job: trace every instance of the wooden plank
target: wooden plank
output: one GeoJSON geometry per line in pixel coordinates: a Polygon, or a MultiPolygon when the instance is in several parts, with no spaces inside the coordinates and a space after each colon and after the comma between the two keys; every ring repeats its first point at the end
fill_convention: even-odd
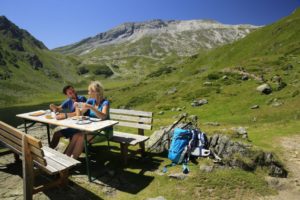
{"type": "Polygon", "coordinates": [[[0,136],[0,140],[4,143],[10,148],[17,150],[21,155],[22,149],[23,148],[19,145],[13,142],[5,137],[1,135],[0,136]]]}
{"type": "Polygon", "coordinates": [[[68,156],[59,152],[55,151],[55,150],[48,147],[43,147],[44,152],[46,157],[48,157],[63,165],[67,167],[73,166],[79,164],[81,163],[79,161],[68,156]]]}
{"type": "Polygon", "coordinates": [[[56,174],[59,172],[57,169],[50,165],[42,166],[44,165],[39,165],[37,166],[45,172],[51,175],[56,174]]]}
{"type": "Polygon", "coordinates": [[[55,161],[49,157],[45,157],[45,159],[47,163],[47,167],[50,166],[55,169],[56,169],[56,172],[62,171],[63,170],[67,168],[68,167],[66,167],[55,161]]]}
{"type": "MultiPolygon", "coordinates": [[[[21,144],[21,140],[20,140],[13,135],[11,135],[5,131],[1,130],[0,131],[0,135],[1,135],[5,138],[2,138],[3,140],[4,141],[10,145],[11,146],[12,146],[19,151],[21,151],[21,144]],[[17,146],[20,147],[20,148],[17,148],[17,146]]],[[[44,156],[42,150],[33,146],[30,144],[29,147],[32,153],[36,155],[36,156],[41,158],[42,160],[44,156]]]]}
{"type": "Polygon", "coordinates": [[[39,157],[43,158],[45,156],[43,150],[40,148],[36,148],[35,146],[29,145],[29,146],[31,153],[39,157]]]}
{"type": "MultiPolygon", "coordinates": [[[[17,138],[21,141],[23,133],[24,134],[26,134],[13,127],[1,121],[0,122],[0,129],[2,129],[4,131],[17,138]]],[[[40,140],[37,139],[31,136],[29,136],[28,139],[28,143],[37,147],[41,147],[41,144],[40,140]]]]}
{"type": "Polygon", "coordinates": [[[110,113],[120,114],[131,115],[145,117],[152,117],[153,115],[153,113],[152,112],[140,111],[134,110],[120,109],[116,109],[110,108],[110,113]]]}
{"type": "Polygon", "coordinates": [[[45,146],[41,148],[43,149],[45,154],[48,155],[49,155],[49,153],[56,155],[59,155],[70,162],[73,162],[75,164],[80,164],[81,162],[75,159],[70,157],[65,154],[63,154],[49,147],[45,146]]]}
{"type": "Polygon", "coordinates": [[[32,159],[30,150],[28,146],[27,139],[26,135],[23,135],[22,142],[22,148],[23,160],[22,164],[23,170],[23,195],[26,200],[32,199],[33,193],[33,189],[34,185],[33,181],[34,177],[33,170],[33,161],[32,159]]]}
{"type": "Polygon", "coordinates": [[[46,160],[43,158],[39,157],[35,155],[32,155],[34,161],[40,166],[46,166],[47,164],[46,160]]]}
{"type": "Polygon", "coordinates": [[[126,143],[134,146],[139,143],[142,142],[144,142],[150,138],[146,136],[144,136],[128,133],[114,131],[112,138],[111,137],[110,141],[121,143],[126,143]]]}
{"type": "Polygon", "coordinates": [[[0,122],[0,128],[6,131],[7,132],[11,133],[12,134],[16,137],[20,139],[21,140],[22,140],[22,136],[24,133],[13,127],[1,121],[0,122]]]}
{"type": "Polygon", "coordinates": [[[0,139],[1,141],[5,146],[6,147],[11,150],[15,153],[20,154],[18,155],[22,155],[22,152],[20,148],[18,148],[18,149],[8,143],[4,141],[3,142],[3,138],[2,140],[0,135],[0,139]]]}
{"type": "Polygon", "coordinates": [[[152,118],[137,117],[133,116],[122,115],[110,114],[110,118],[114,120],[119,120],[128,121],[137,122],[151,124],[152,122],[152,118]]]}
{"type": "Polygon", "coordinates": [[[119,122],[116,126],[123,126],[135,128],[142,129],[150,130],[152,129],[152,125],[144,124],[135,123],[129,122],[124,122],[123,121],[119,122]]]}
{"type": "Polygon", "coordinates": [[[22,146],[22,140],[17,137],[16,137],[8,132],[4,131],[6,130],[0,129],[0,135],[1,135],[7,139],[11,141],[20,146],[22,146]]]}
{"type": "Polygon", "coordinates": [[[27,135],[27,140],[29,144],[38,148],[41,148],[42,146],[42,144],[40,140],[35,138],[32,136],[27,134],[26,137],[27,135]]]}

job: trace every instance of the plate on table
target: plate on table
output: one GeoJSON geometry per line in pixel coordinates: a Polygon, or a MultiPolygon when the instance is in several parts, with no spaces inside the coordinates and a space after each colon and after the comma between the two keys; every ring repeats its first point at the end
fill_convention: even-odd
{"type": "Polygon", "coordinates": [[[93,122],[89,120],[78,120],[75,124],[79,125],[83,125],[88,124],[93,122]]]}
{"type": "Polygon", "coordinates": [[[89,120],[93,122],[98,122],[103,120],[99,118],[98,118],[89,118],[89,120]]]}
{"type": "Polygon", "coordinates": [[[28,115],[31,116],[40,116],[46,114],[46,111],[41,111],[43,110],[35,112],[34,112],[28,115]]]}
{"type": "Polygon", "coordinates": [[[88,116],[75,116],[70,119],[75,120],[79,120],[80,118],[81,117],[82,117],[82,120],[89,120],[89,117],[88,116]]]}

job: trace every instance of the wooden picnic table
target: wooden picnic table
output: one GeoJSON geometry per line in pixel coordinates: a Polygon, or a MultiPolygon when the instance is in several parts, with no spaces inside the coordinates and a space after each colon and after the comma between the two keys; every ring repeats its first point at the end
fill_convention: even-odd
{"type": "Polygon", "coordinates": [[[84,138],[85,150],[86,156],[86,169],[89,180],[90,181],[92,181],[91,177],[90,168],[89,152],[87,143],[87,135],[96,135],[103,134],[99,132],[107,127],[111,127],[119,123],[117,122],[119,121],[111,120],[103,120],[95,122],[94,120],[93,122],[86,124],[77,124],[77,120],[74,120],[74,118],[69,118],[61,120],[58,120],[54,118],[50,119],[46,118],[46,113],[37,116],[33,116],[34,114],[39,112],[41,113],[45,112],[41,110],[39,111],[35,111],[21,114],[17,114],[16,116],[23,119],[24,120],[24,124],[25,132],[27,135],[27,130],[29,127],[33,125],[37,122],[39,122],[47,126],[47,132],[48,142],[50,145],[50,125],[62,126],[64,127],[77,129],[83,131],[85,137],[84,138]],[[27,123],[32,123],[28,126],[27,127],[27,123]]]}

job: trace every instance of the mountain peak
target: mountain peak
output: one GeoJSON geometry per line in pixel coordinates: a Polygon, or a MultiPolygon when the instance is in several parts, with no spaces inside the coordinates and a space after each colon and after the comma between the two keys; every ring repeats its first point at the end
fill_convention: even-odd
{"type": "Polygon", "coordinates": [[[35,46],[41,49],[47,49],[47,47],[40,41],[33,37],[30,33],[25,30],[20,28],[12,22],[5,16],[0,16],[0,34],[4,35],[7,37],[11,37],[11,38],[19,40],[21,43],[23,40],[27,40],[35,46]]]}
{"type": "Polygon", "coordinates": [[[154,46],[158,47],[167,53],[174,51],[179,55],[190,55],[197,52],[198,48],[208,49],[234,41],[243,37],[258,27],[250,25],[230,25],[222,24],[214,20],[209,19],[199,20],[170,20],[152,19],[152,20],[141,22],[127,22],[113,28],[105,32],[100,33],[95,36],[87,38],[76,43],[63,47],[57,48],[56,50],[63,53],[83,55],[91,52],[98,48],[106,46],[124,43],[132,44],[142,40],[145,38],[151,38],[150,46],[154,46]]]}

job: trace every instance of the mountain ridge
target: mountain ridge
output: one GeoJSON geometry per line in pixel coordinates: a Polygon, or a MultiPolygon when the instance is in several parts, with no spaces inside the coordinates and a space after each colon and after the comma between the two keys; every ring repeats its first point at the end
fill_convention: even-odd
{"type": "Polygon", "coordinates": [[[98,48],[116,44],[129,43],[133,43],[145,37],[155,37],[151,42],[159,45],[161,43],[155,40],[161,41],[171,39],[175,43],[180,43],[180,45],[172,45],[171,42],[166,42],[163,48],[169,47],[169,51],[175,50],[179,55],[191,55],[197,51],[197,47],[192,53],[181,52],[179,46],[184,44],[183,40],[187,41],[188,39],[184,35],[193,33],[189,39],[190,39],[197,43],[201,42],[201,37],[209,41],[203,42],[202,46],[210,49],[218,45],[234,41],[243,37],[252,31],[260,27],[246,24],[232,25],[222,24],[214,20],[165,20],[155,19],[150,21],[140,22],[127,22],[108,30],[108,31],[100,33],[92,37],[89,37],[75,43],[54,49],[52,50],[67,54],[84,55],[89,53],[98,48]],[[213,35],[211,40],[209,35],[213,35]]]}
{"type": "Polygon", "coordinates": [[[0,98],[1,107],[9,103],[18,103],[32,99],[33,96],[37,96],[43,94],[45,89],[50,94],[51,92],[56,91],[61,88],[63,83],[71,83],[75,81],[78,76],[75,68],[76,64],[72,63],[66,56],[50,51],[42,42],[38,40],[27,31],[20,28],[4,16],[0,16],[0,90],[2,94],[0,98]]]}

